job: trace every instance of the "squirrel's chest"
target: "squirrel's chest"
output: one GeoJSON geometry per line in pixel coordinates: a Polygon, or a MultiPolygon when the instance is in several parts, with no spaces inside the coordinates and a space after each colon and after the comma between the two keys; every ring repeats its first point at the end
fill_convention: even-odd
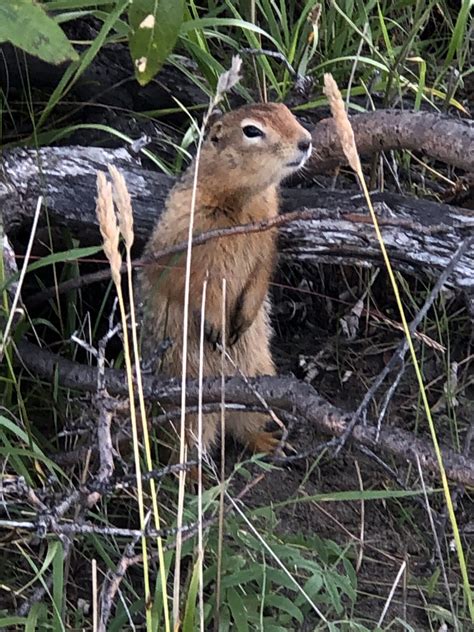
{"type": "Polygon", "coordinates": [[[277,234],[275,228],[261,232],[252,232],[236,234],[232,234],[214,239],[204,245],[206,246],[200,254],[200,245],[196,249],[196,253],[201,255],[196,257],[196,265],[206,265],[210,271],[218,270],[224,273],[229,277],[236,275],[240,276],[250,274],[257,265],[263,265],[273,260],[276,248],[276,240],[277,234]]]}

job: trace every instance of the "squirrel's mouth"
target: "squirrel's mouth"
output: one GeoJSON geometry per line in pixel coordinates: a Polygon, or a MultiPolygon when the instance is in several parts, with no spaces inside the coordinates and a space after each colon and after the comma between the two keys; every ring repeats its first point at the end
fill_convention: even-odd
{"type": "Polygon", "coordinates": [[[312,150],[310,145],[310,148],[301,155],[301,157],[297,160],[292,161],[288,163],[286,163],[285,167],[287,168],[294,169],[296,170],[301,168],[305,163],[310,156],[312,150]]]}
{"type": "Polygon", "coordinates": [[[300,169],[305,163],[309,157],[310,156],[306,153],[298,160],[293,161],[285,164],[286,168],[288,168],[296,170],[300,169]]]}

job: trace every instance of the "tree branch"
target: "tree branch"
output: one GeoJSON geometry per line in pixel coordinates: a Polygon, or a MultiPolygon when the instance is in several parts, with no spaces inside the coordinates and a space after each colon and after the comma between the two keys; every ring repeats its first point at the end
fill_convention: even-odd
{"type": "MultiPolygon", "coordinates": [[[[320,432],[338,438],[344,434],[352,417],[351,413],[345,413],[322,398],[310,385],[288,377],[274,377],[246,378],[252,387],[250,389],[240,377],[228,377],[225,382],[226,403],[258,405],[259,400],[254,391],[264,398],[270,407],[287,411],[311,425],[320,432]]],[[[41,349],[27,341],[21,341],[17,347],[18,360],[35,376],[50,380],[57,374],[60,385],[80,390],[95,391],[97,383],[97,370],[89,366],[78,364],[41,349]]],[[[376,451],[381,450],[413,463],[419,458],[425,470],[437,473],[438,469],[435,453],[428,441],[415,437],[412,433],[396,428],[384,428],[379,433],[376,425],[355,426],[350,440],[376,451]]],[[[180,405],[180,379],[165,381],[157,377],[143,376],[143,386],[145,397],[152,401],[159,401],[161,406],[180,405]]],[[[443,459],[447,475],[452,481],[474,486],[474,460],[444,447],[443,459]]],[[[105,387],[110,394],[126,396],[128,392],[124,372],[108,369],[105,373],[105,387]]],[[[221,377],[206,379],[203,389],[203,403],[218,403],[221,398],[221,377]]],[[[198,381],[188,381],[187,386],[187,400],[190,405],[198,403],[198,381]]]]}
{"type": "MultiPolygon", "coordinates": [[[[448,164],[461,168],[469,172],[474,170],[474,122],[467,119],[458,119],[445,115],[421,111],[378,110],[376,111],[356,114],[350,117],[358,151],[363,156],[369,156],[379,151],[396,150],[412,150],[448,164]]],[[[307,167],[309,173],[325,173],[339,166],[347,164],[332,117],[318,122],[312,132],[314,150],[307,167]]]]}

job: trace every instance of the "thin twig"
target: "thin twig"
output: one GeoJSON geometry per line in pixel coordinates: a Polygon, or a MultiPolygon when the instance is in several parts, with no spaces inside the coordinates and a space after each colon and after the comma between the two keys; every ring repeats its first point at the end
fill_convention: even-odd
{"type": "MultiPolygon", "coordinates": [[[[42,517],[36,521],[0,519],[0,527],[12,529],[20,529],[33,532],[44,537],[52,534],[66,536],[88,535],[92,534],[96,535],[105,536],[137,538],[155,538],[159,537],[163,538],[176,535],[180,532],[175,527],[163,528],[159,530],[153,528],[139,529],[133,529],[117,527],[105,527],[86,523],[74,524],[69,521],[65,522],[58,521],[51,515],[42,517]]],[[[181,526],[181,532],[184,533],[197,528],[198,522],[181,526]]]]}
{"type": "MultiPolygon", "coordinates": [[[[192,246],[196,247],[215,239],[230,237],[237,235],[264,232],[271,229],[291,222],[303,220],[318,219],[321,213],[316,210],[307,210],[303,209],[260,221],[224,228],[210,230],[193,237],[192,246]]],[[[78,278],[68,280],[32,296],[29,300],[30,304],[35,305],[59,294],[75,289],[79,289],[93,283],[108,280],[111,276],[110,268],[83,275],[78,278]]],[[[189,242],[183,241],[163,249],[149,256],[136,259],[132,262],[132,268],[138,268],[158,262],[173,255],[185,252],[189,242]]],[[[128,266],[124,263],[121,267],[120,272],[125,273],[128,266]]]]}
{"type": "MultiPolygon", "coordinates": [[[[205,244],[209,241],[244,234],[263,232],[294,222],[327,219],[327,212],[320,209],[301,209],[256,222],[207,231],[193,238],[193,247],[205,244]]],[[[107,268],[96,272],[85,274],[77,278],[71,279],[35,294],[29,298],[29,304],[35,306],[59,294],[82,288],[94,283],[110,279],[110,269],[107,268]]],[[[386,218],[380,217],[378,223],[382,226],[398,227],[409,229],[421,234],[431,235],[444,233],[447,229],[445,225],[424,226],[417,222],[401,217],[392,217],[386,218]]],[[[175,254],[186,252],[187,242],[183,241],[146,257],[139,258],[132,261],[132,267],[137,268],[156,263],[175,254]]],[[[370,218],[360,213],[345,213],[344,219],[355,224],[367,224],[371,222],[370,218]]],[[[120,272],[125,273],[127,268],[125,262],[121,268],[120,272]]]]}
{"type": "Polygon", "coordinates": [[[239,53],[255,56],[264,56],[276,59],[285,65],[288,71],[295,83],[295,88],[298,93],[306,96],[310,91],[314,83],[314,81],[312,77],[302,74],[295,70],[286,57],[280,52],[267,49],[241,48],[239,53]]]}
{"type": "MultiPolygon", "coordinates": [[[[403,363],[405,357],[409,349],[408,341],[405,337],[395,351],[389,361],[384,368],[376,378],[372,385],[365,395],[361,403],[354,414],[352,419],[347,428],[335,453],[337,455],[340,451],[351,434],[354,428],[360,420],[367,412],[368,407],[373,398],[383,382],[388,375],[399,363],[403,363]]],[[[469,237],[462,242],[439,277],[433,288],[419,311],[408,327],[412,336],[415,331],[426,315],[436,299],[459,261],[474,243],[474,237],[469,237]]],[[[384,402],[385,411],[387,408],[390,400],[389,399],[384,402]]],[[[393,395],[394,389],[392,389],[389,395],[393,395]]]]}

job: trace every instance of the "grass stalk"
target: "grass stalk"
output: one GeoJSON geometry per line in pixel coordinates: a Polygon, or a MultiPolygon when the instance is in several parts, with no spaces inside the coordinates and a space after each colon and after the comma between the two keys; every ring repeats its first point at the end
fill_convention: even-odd
{"type": "Polygon", "coordinates": [[[224,512],[225,490],[225,376],[226,354],[226,281],[225,277],[222,281],[222,342],[221,365],[221,406],[220,425],[221,447],[220,482],[219,505],[218,534],[217,557],[216,584],[216,603],[214,621],[214,628],[216,632],[219,630],[220,611],[221,595],[223,543],[224,533],[224,512]]]}
{"type": "Polygon", "coordinates": [[[9,315],[2,338],[0,342],[0,361],[2,360],[8,340],[13,321],[21,294],[21,291],[26,273],[36,233],[40,213],[44,197],[40,196],[38,198],[32,225],[23,264],[20,275],[15,294],[10,308],[9,315]]]}
{"type": "MultiPolygon", "coordinates": [[[[153,470],[153,463],[148,426],[146,405],[143,390],[139,346],[138,341],[133,282],[133,274],[131,251],[134,242],[133,213],[130,196],[123,175],[113,166],[109,164],[109,169],[114,185],[114,196],[116,204],[120,231],[125,243],[128,287],[133,351],[143,440],[147,468],[149,472],[153,470]]],[[[171,632],[167,590],[166,571],[162,538],[158,537],[157,542],[165,625],[166,632],[171,632]]],[[[155,480],[150,478],[150,490],[155,527],[158,532],[161,528],[161,524],[158,503],[156,484],[155,480]]]]}
{"type": "Polygon", "coordinates": [[[145,595],[146,620],[147,630],[151,632],[152,628],[151,609],[151,597],[149,575],[147,545],[145,533],[146,521],[139,448],[138,428],[133,383],[133,377],[126,311],[121,284],[121,268],[122,260],[119,250],[119,229],[113,206],[112,185],[107,181],[104,172],[99,172],[97,176],[97,187],[98,191],[97,206],[97,215],[104,245],[104,251],[109,261],[113,281],[115,285],[118,298],[123,334],[123,342],[129,398],[133,445],[138,501],[140,528],[142,532],[141,543],[142,548],[145,595]]]}
{"type": "Polygon", "coordinates": [[[343,150],[350,165],[357,175],[368,206],[385,265],[392,287],[409,349],[419,388],[439,468],[445,500],[451,525],[462,576],[465,596],[471,619],[474,623],[474,606],[465,557],[445,469],[434,422],[425,387],[421,370],[417,357],[396,278],[390,260],[365,180],[355,142],[353,131],[348,118],[341,95],[336,83],[331,74],[327,73],[324,76],[324,91],[328,99],[343,150]]]}
{"type": "Polygon", "coordinates": [[[205,313],[207,286],[208,281],[206,277],[203,286],[202,294],[201,317],[200,336],[199,359],[199,370],[198,381],[199,385],[198,396],[198,426],[197,430],[198,434],[198,560],[199,568],[198,572],[199,610],[200,631],[204,632],[204,589],[203,568],[204,556],[203,533],[203,475],[202,471],[203,455],[203,415],[202,410],[204,366],[205,317],[205,313]]]}
{"type": "MultiPolygon", "coordinates": [[[[183,334],[182,357],[181,392],[180,442],[179,459],[182,464],[186,457],[185,424],[186,394],[188,325],[191,264],[194,218],[196,202],[200,159],[204,137],[204,131],[213,109],[220,101],[225,93],[233,87],[240,79],[239,73],[241,65],[240,57],[233,57],[231,69],[219,77],[216,93],[214,97],[210,102],[199,132],[195,162],[188,234],[188,240],[186,252],[185,281],[183,315],[183,334]]],[[[180,582],[181,574],[182,528],[183,523],[186,471],[182,469],[179,473],[179,482],[178,497],[176,550],[173,595],[173,619],[175,630],[179,625],[180,582]]]]}

